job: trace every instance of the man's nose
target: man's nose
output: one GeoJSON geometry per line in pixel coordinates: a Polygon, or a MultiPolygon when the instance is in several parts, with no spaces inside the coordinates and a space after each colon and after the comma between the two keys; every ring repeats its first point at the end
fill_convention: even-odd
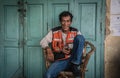
{"type": "Polygon", "coordinates": [[[64,22],[65,25],[67,25],[67,22],[64,22]]]}

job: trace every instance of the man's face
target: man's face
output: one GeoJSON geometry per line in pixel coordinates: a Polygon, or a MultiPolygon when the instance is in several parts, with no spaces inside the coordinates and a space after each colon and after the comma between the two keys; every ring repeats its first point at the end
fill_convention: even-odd
{"type": "Polygon", "coordinates": [[[67,17],[62,17],[61,22],[62,27],[63,31],[68,31],[70,26],[72,22],[71,21],[71,17],[69,16],[65,16],[67,17]]]}

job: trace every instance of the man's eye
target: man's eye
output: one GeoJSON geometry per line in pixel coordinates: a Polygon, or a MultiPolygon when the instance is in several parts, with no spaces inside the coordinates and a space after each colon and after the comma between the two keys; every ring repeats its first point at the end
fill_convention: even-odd
{"type": "Polygon", "coordinates": [[[62,22],[70,22],[70,20],[65,20],[67,21],[63,20],[62,22]]]}
{"type": "Polygon", "coordinates": [[[67,22],[70,22],[70,20],[67,20],[67,22]]]}

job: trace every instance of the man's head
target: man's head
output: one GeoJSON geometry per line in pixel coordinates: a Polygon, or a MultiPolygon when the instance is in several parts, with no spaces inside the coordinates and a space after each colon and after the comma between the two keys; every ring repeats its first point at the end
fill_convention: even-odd
{"type": "Polygon", "coordinates": [[[59,18],[60,23],[62,21],[62,17],[65,17],[70,16],[71,19],[70,19],[72,23],[73,15],[68,11],[62,11],[64,12],[60,13],[59,18]]]}
{"type": "Polygon", "coordinates": [[[62,11],[64,12],[60,13],[59,18],[60,24],[61,22],[62,30],[66,32],[67,31],[69,31],[69,28],[72,22],[73,16],[70,12],[66,11],[62,11]]]}

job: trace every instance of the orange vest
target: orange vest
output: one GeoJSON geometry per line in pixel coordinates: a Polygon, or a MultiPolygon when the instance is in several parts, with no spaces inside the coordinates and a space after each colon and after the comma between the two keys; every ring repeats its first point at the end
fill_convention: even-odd
{"type": "MultiPolygon", "coordinates": [[[[61,27],[57,27],[53,29],[52,30],[53,33],[52,38],[52,46],[53,52],[59,53],[60,50],[61,52],[64,46],[63,40],[62,37],[62,32],[61,27]]],[[[64,45],[67,45],[73,43],[73,41],[75,37],[77,34],[77,29],[70,27],[70,30],[67,35],[66,40],[66,44],[64,45]]],[[[63,59],[69,58],[70,55],[67,55],[63,54],[66,56],[60,59],[63,59]]]]}

